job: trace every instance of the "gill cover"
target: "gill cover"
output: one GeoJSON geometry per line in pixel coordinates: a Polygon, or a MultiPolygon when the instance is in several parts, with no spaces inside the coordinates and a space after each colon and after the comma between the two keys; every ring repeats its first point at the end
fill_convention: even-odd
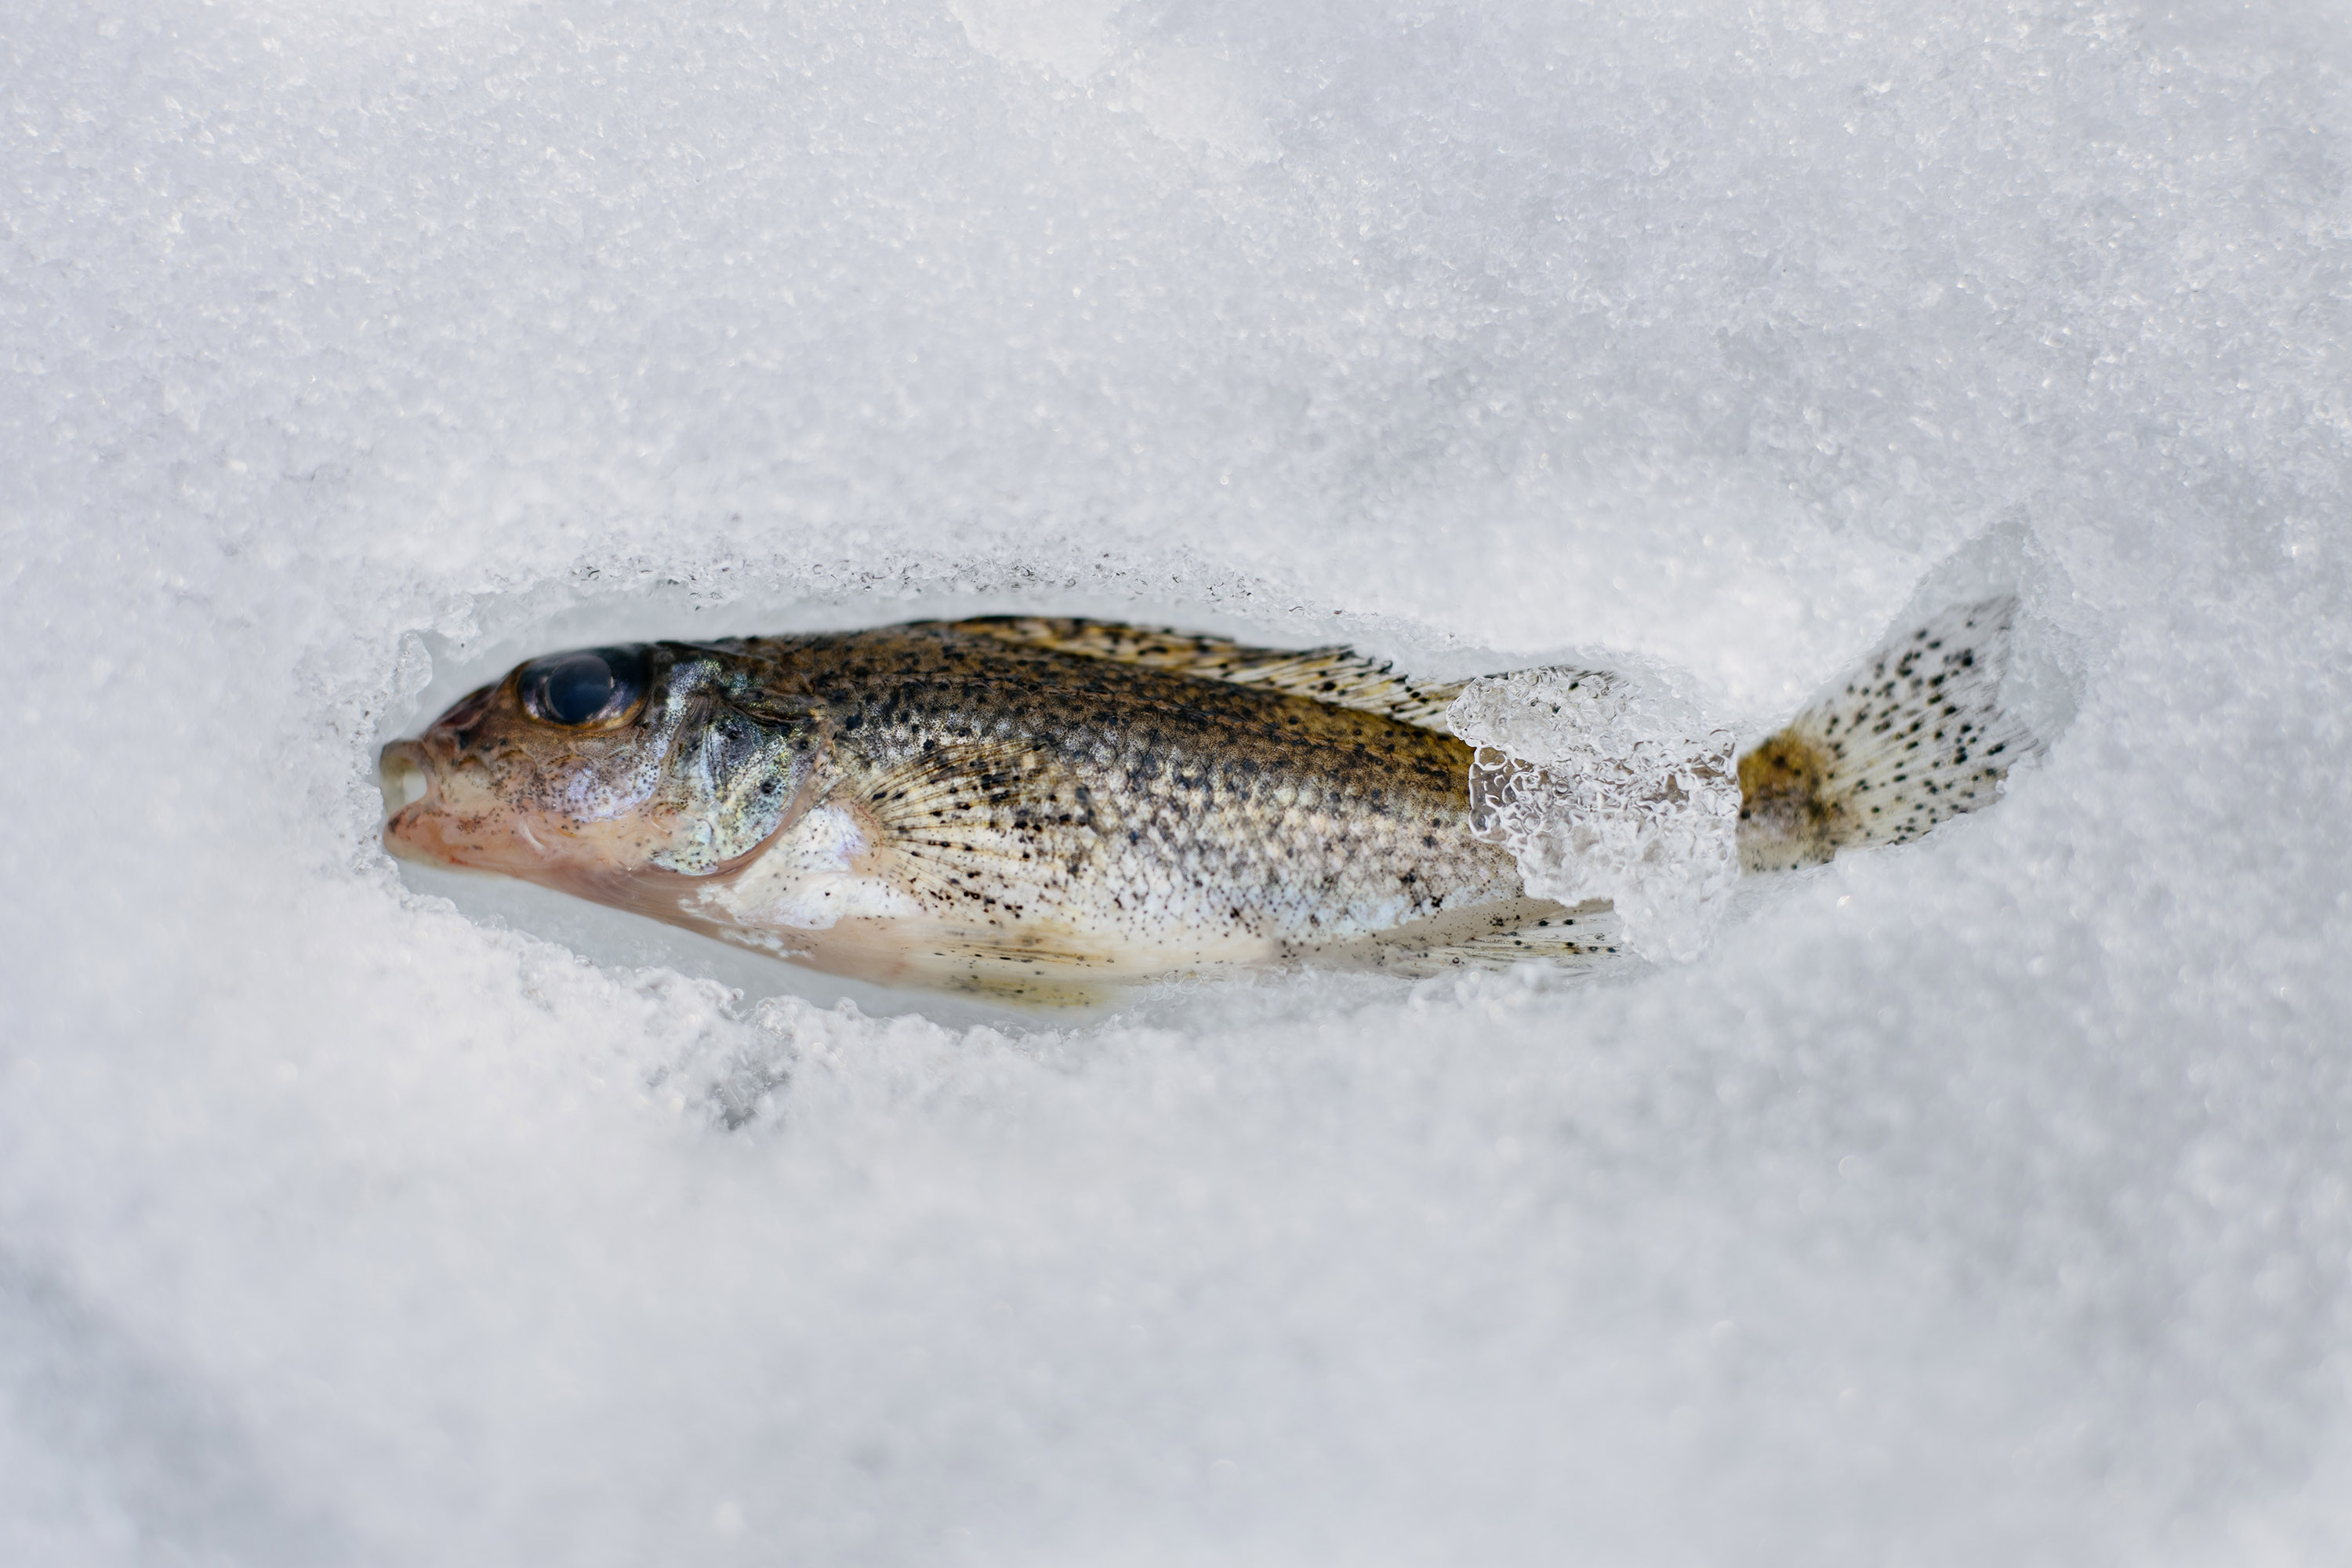
{"type": "Polygon", "coordinates": [[[805,717],[768,710],[756,714],[731,700],[717,661],[684,656],[674,668],[667,698],[674,705],[703,694],[709,705],[681,724],[669,760],[667,787],[677,808],[680,829],[667,847],[649,855],[652,864],[686,876],[707,876],[729,867],[761,846],[803,806],[814,760],[812,730],[805,717]]]}

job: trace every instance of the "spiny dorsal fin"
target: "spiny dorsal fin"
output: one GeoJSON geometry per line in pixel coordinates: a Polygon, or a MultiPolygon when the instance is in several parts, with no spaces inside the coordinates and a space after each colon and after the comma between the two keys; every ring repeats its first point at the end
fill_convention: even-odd
{"type": "Polygon", "coordinates": [[[1826,861],[1842,847],[1909,842],[1945,819],[1990,804],[2010,764],[2037,747],[2032,732],[1998,703],[2017,602],[2011,597],[1956,606],[1889,639],[1846,681],[1738,761],[1743,800],[1738,835],[1743,863],[1750,870],[1782,869],[1826,861]]]}
{"type": "Polygon", "coordinates": [[[1467,682],[1419,682],[1394,672],[1391,664],[1375,661],[1344,647],[1289,650],[1246,647],[1228,639],[1076,618],[1000,616],[951,623],[952,629],[1068,653],[1276,690],[1444,732],[1444,715],[1467,682]]]}

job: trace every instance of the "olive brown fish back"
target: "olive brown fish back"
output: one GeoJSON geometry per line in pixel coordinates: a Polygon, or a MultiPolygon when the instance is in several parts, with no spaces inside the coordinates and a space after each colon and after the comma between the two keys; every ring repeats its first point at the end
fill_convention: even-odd
{"type": "Polygon", "coordinates": [[[1390,662],[1375,660],[1341,646],[1294,651],[1252,647],[1218,637],[1076,618],[999,616],[948,623],[957,631],[1114,662],[1148,667],[1242,686],[1276,690],[1340,708],[1377,714],[1421,728],[1445,732],[1444,715],[1468,682],[1424,682],[1397,673],[1390,662]]]}

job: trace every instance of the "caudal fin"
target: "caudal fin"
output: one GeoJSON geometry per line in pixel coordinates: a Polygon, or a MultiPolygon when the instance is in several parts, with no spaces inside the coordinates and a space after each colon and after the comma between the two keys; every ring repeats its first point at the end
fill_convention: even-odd
{"type": "Polygon", "coordinates": [[[1750,871],[1784,869],[1827,861],[1843,847],[1908,842],[1948,818],[1991,803],[2008,766],[2034,747],[2031,732],[1998,705],[2017,603],[2011,597],[1954,607],[1887,641],[1835,693],[1818,700],[1784,729],[1738,759],[1742,802],[1738,838],[1743,865],[1750,871]]]}

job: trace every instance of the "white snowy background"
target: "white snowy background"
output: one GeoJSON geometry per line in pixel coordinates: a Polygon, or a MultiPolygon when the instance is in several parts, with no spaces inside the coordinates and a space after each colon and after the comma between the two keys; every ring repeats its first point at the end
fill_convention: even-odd
{"type": "Polygon", "coordinates": [[[2352,16],[2336,4],[2161,5],[928,0],[10,4],[0,16],[0,1559],[13,1564],[2333,1563],[2352,1545],[2352,16]],[[1570,656],[1645,672],[1727,727],[1760,734],[1911,610],[2000,581],[2021,590],[2027,682],[2063,729],[1996,808],[1917,844],[1749,890],[1701,958],[1572,986],[1511,976],[1425,986],[1312,976],[1178,989],[1108,1017],[1036,1022],[839,987],[569,909],[395,869],[377,848],[373,749],[520,657],[587,640],[866,624],[976,607],[1106,611],[1307,643],[1345,638],[1442,675],[1570,656]]]}

